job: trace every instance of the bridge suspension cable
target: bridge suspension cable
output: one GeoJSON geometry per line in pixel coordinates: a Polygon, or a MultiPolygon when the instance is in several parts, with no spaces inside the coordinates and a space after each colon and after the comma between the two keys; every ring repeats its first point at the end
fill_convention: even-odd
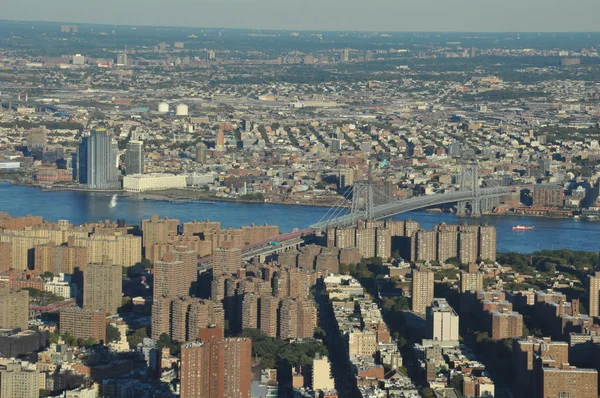
{"type": "Polygon", "coordinates": [[[336,205],[325,214],[318,223],[312,225],[311,228],[321,230],[335,226],[349,226],[355,224],[359,219],[375,220],[387,218],[405,212],[448,203],[457,203],[457,213],[465,215],[467,202],[471,204],[471,216],[478,216],[484,211],[489,211],[497,204],[500,197],[509,193],[508,187],[500,186],[493,180],[484,180],[485,185],[481,186],[479,179],[477,162],[464,164],[457,176],[459,189],[455,191],[419,196],[403,200],[399,200],[387,194],[378,184],[374,184],[370,176],[366,181],[357,181],[352,188],[351,204],[350,208],[341,204],[350,200],[349,190],[345,192],[336,205]]]}
{"type": "Polygon", "coordinates": [[[353,187],[349,185],[346,190],[343,192],[342,197],[338,199],[338,201],[331,207],[329,209],[321,218],[318,223],[319,224],[323,222],[328,222],[344,214],[344,211],[348,212],[349,211],[348,207],[348,203],[351,199],[353,187]]]}

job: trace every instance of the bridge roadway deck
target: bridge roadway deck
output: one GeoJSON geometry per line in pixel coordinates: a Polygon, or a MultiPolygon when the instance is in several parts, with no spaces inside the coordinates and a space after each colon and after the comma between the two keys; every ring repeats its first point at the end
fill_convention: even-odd
{"type": "MultiPolygon", "coordinates": [[[[441,194],[419,196],[404,200],[400,200],[377,206],[373,208],[374,219],[378,220],[406,212],[443,204],[457,202],[470,201],[475,199],[472,191],[457,191],[441,194]]],[[[330,220],[320,222],[311,226],[311,228],[321,230],[336,226],[340,227],[351,226],[365,216],[361,213],[355,213],[346,215],[330,220]]],[[[503,196],[510,192],[509,188],[503,187],[497,188],[483,188],[479,189],[479,199],[485,199],[503,196]]]]}
{"type": "MultiPolygon", "coordinates": [[[[297,231],[270,238],[247,246],[242,251],[242,259],[247,260],[258,255],[263,256],[271,254],[281,250],[281,249],[293,246],[302,243],[302,236],[313,232],[312,228],[297,231]],[[276,242],[279,244],[275,245],[271,244],[271,242],[276,242]]],[[[208,269],[212,268],[212,256],[208,256],[198,259],[199,268],[208,269]]]]}

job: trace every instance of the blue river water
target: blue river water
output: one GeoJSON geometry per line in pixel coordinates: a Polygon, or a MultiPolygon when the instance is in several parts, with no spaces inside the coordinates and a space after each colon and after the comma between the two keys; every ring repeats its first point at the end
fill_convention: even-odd
{"type": "MultiPolygon", "coordinates": [[[[305,206],[220,202],[174,202],[147,200],[141,200],[134,197],[118,196],[115,203],[112,207],[113,194],[71,191],[43,192],[36,188],[0,182],[0,212],[7,212],[14,216],[39,215],[50,221],[65,219],[76,225],[91,221],[124,219],[128,224],[139,224],[142,219],[148,219],[153,213],[182,221],[207,220],[219,221],[223,227],[237,227],[245,225],[266,223],[279,226],[282,232],[288,232],[296,228],[302,229],[320,220],[328,212],[328,208],[305,206]]],[[[485,216],[479,219],[458,219],[451,213],[433,213],[419,211],[397,215],[395,219],[411,219],[419,221],[422,227],[429,229],[440,222],[453,223],[487,223],[497,228],[498,242],[498,251],[504,252],[511,251],[526,253],[544,249],[566,249],[592,251],[600,251],[600,223],[588,222],[569,219],[552,219],[529,217],[505,216],[485,216]],[[535,226],[533,231],[515,232],[511,228],[518,224],[535,226]]]]}

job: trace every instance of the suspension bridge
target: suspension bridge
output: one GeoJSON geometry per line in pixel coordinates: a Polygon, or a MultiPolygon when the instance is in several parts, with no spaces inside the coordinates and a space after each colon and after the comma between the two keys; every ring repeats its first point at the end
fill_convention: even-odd
{"type": "Polygon", "coordinates": [[[402,213],[434,206],[452,203],[457,203],[457,215],[465,215],[470,204],[471,216],[476,217],[486,212],[490,212],[499,202],[499,197],[507,195],[510,191],[508,187],[498,186],[489,180],[484,180],[486,186],[481,186],[477,162],[463,166],[458,176],[458,190],[415,197],[403,200],[390,197],[378,187],[372,180],[370,171],[368,180],[357,182],[343,194],[342,198],[327,212],[319,222],[309,227],[315,230],[325,230],[332,227],[343,227],[355,225],[359,220],[378,220],[391,217],[402,213]]]}
{"type": "MultiPolygon", "coordinates": [[[[247,261],[254,257],[259,257],[263,261],[269,256],[292,249],[296,249],[305,243],[305,237],[332,227],[343,227],[355,225],[360,220],[377,220],[387,218],[406,212],[444,204],[457,203],[457,214],[466,216],[466,210],[469,205],[472,217],[476,217],[484,213],[492,211],[499,203],[499,198],[510,193],[509,187],[498,186],[490,180],[485,180],[481,187],[477,163],[472,164],[461,167],[461,172],[457,176],[458,190],[429,195],[425,195],[403,200],[392,198],[384,192],[373,182],[370,171],[367,180],[355,182],[353,186],[348,189],[334,206],[322,217],[320,221],[306,229],[271,238],[245,247],[242,251],[242,258],[247,261]]],[[[212,256],[199,259],[199,269],[203,272],[211,268],[212,264],[212,256]]]]}

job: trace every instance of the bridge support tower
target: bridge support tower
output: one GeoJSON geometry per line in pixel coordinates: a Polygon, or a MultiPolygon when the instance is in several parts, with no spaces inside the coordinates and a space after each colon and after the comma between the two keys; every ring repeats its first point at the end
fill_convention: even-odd
{"type": "Polygon", "coordinates": [[[471,218],[480,217],[482,213],[491,210],[490,206],[491,204],[487,202],[487,199],[482,199],[480,192],[478,170],[478,165],[476,161],[470,164],[463,164],[459,178],[459,182],[460,190],[464,191],[471,190],[473,194],[473,199],[466,201],[457,202],[457,217],[466,217],[466,213],[467,205],[470,204],[471,208],[471,218]]]}

